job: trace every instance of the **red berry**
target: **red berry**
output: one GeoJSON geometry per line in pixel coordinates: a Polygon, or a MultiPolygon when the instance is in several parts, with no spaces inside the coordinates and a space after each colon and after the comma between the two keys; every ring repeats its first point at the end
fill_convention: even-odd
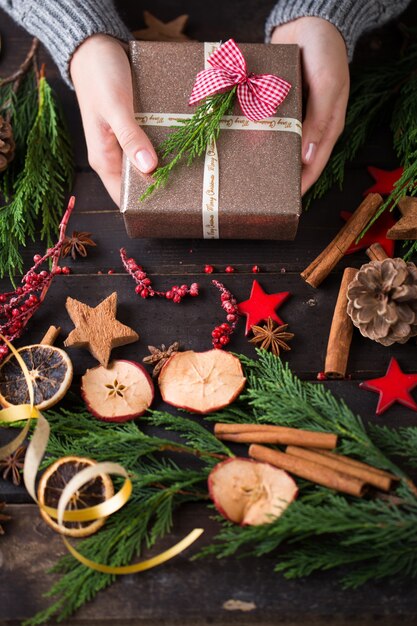
{"type": "Polygon", "coordinates": [[[36,254],[35,256],[34,254],[33,260],[35,264],[41,261],[42,257],[40,254],[36,254]]]}
{"type": "Polygon", "coordinates": [[[225,345],[226,345],[230,342],[230,338],[228,336],[224,335],[220,337],[220,344],[224,346],[225,345]]]}
{"type": "Polygon", "coordinates": [[[221,294],[221,300],[222,302],[229,301],[230,299],[230,295],[226,292],[225,292],[221,294]]]}
{"type": "Polygon", "coordinates": [[[115,270],[111,269],[109,269],[107,273],[110,275],[114,274],[115,272],[115,270]]]}
{"type": "Polygon", "coordinates": [[[142,280],[146,278],[146,273],[142,271],[137,271],[135,274],[135,278],[139,280],[142,280]]]}
{"type": "Polygon", "coordinates": [[[222,323],[220,326],[221,330],[227,333],[228,332],[230,332],[230,326],[226,323],[222,323]]]}
{"type": "Polygon", "coordinates": [[[20,315],[21,311],[19,310],[21,309],[15,308],[13,309],[12,309],[11,313],[12,317],[16,317],[20,315]]]}
{"type": "Polygon", "coordinates": [[[214,267],[212,265],[206,264],[204,268],[204,272],[207,274],[209,274],[213,273],[214,269],[214,267]]]}
{"type": "Polygon", "coordinates": [[[143,280],[143,284],[147,286],[151,285],[151,280],[149,278],[146,278],[143,280]]]}
{"type": "Polygon", "coordinates": [[[0,302],[3,303],[7,301],[7,296],[3,294],[1,294],[0,297],[0,302]]]}
{"type": "Polygon", "coordinates": [[[226,273],[232,273],[236,270],[235,269],[234,267],[229,265],[229,266],[226,267],[225,270],[226,273]]]}
{"type": "Polygon", "coordinates": [[[136,284],[135,291],[138,294],[140,294],[142,290],[142,286],[138,284],[137,286],[136,284]]]}
{"type": "Polygon", "coordinates": [[[237,316],[234,314],[228,314],[227,317],[227,321],[233,323],[231,322],[235,322],[237,320],[237,316]]]}
{"type": "Polygon", "coordinates": [[[147,298],[149,294],[149,291],[145,288],[143,288],[140,293],[141,297],[143,298],[147,298]]]}
{"type": "Polygon", "coordinates": [[[181,296],[178,294],[174,294],[173,299],[174,302],[176,303],[180,303],[181,301],[181,296]]]}
{"type": "Polygon", "coordinates": [[[172,299],[174,294],[172,294],[174,293],[170,290],[165,293],[165,297],[168,299],[172,299]]]}
{"type": "Polygon", "coordinates": [[[322,381],[327,380],[327,377],[324,372],[319,372],[317,375],[317,380],[322,381]]]}
{"type": "Polygon", "coordinates": [[[42,278],[47,278],[49,276],[49,272],[45,271],[47,270],[42,270],[39,275],[42,278]]]}
{"type": "Polygon", "coordinates": [[[259,273],[260,271],[260,267],[258,265],[254,265],[252,268],[252,272],[255,273],[259,273]]]}
{"type": "Polygon", "coordinates": [[[57,266],[54,271],[55,274],[61,274],[63,270],[62,269],[60,266],[57,266]]]}
{"type": "Polygon", "coordinates": [[[189,294],[194,297],[194,296],[198,296],[198,291],[199,287],[197,283],[192,283],[190,287],[189,294]]]}
{"type": "Polygon", "coordinates": [[[3,357],[7,355],[8,353],[8,347],[5,345],[0,345],[0,357],[3,357]]]}

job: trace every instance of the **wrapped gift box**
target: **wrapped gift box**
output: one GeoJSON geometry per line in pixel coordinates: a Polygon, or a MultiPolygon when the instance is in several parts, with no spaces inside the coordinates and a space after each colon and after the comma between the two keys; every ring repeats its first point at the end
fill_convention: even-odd
{"type": "MultiPolygon", "coordinates": [[[[219,237],[230,239],[291,239],[295,238],[301,207],[301,133],[285,130],[289,119],[301,121],[301,80],[299,48],[295,45],[238,44],[246,60],[248,72],[276,74],[291,83],[291,90],[273,118],[261,122],[263,130],[221,130],[217,143],[219,162],[219,237]],[[268,130],[268,123],[282,126],[283,131],[268,130]]],[[[184,161],[173,170],[165,188],[159,189],[144,202],[139,199],[151,181],[142,175],[125,158],[122,185],[121,208],[129,237],[178,238],[211,238],[203,228],[202,206],[204,157],[200,157],[189,166],[184,161]]],[[[204,68],[204,44],[194,42],[168,43],[135,41],[129,44],[133,75],[135,112],[151,114],[157,118],[159,114],[190,114],[195,110],[187,105],[197,73],[204,68]]],[[[155,147],[173,130],[168,127],[143,126],[155,147]]],[[[233,114],[243,116],[237,103],[233,114]]],[[[297,122],[299,132],[301,125],[297,122]]]]}

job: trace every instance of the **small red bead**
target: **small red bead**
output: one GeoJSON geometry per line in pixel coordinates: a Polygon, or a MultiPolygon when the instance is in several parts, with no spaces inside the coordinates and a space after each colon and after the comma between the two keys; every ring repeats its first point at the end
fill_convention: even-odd
{"type": "Polygon", "coordinates": [[[226,267],[225,270],[226,273],[231,273],[235,272],[235,268],[234,267],[229,265],[229,266],[226,267]]]}
{"type": "Polygon", "coordinates": [[[260,271],[260,267],[258,265],[254,265],[252,268],[252,272],[255,273],[259,273],[260,271]]]}
{"type": "Polygon", "coordinates": [[[324,372],[319,372],[317,375],[317,380],[322,381],[327,380],[327,377],[324,372]]]}
{"type": "Polygon", "coordinates": [[[140,293],[140,294],[142,298],[147,298],[149,294],[148,290],[145,288],[143,288],[140,293]]]}
{"type": "Polygon", "coordinates": [[[227,321],[230,322],[235,322],[237,319],[237,315],[233,314],[228,314],[227,317],[227,321]]]}
{"type": "Polygon", "coordinates": [[[230,342],[230,338],[228,336],[224,335],[220,337],[220,344],[224,346],[225,345],[226,345],[230,342]]]}
{"type": "Polygon", "coordinates": [[[115,270],[111,269],[109,269],[107,273],[110,275],[114,274],[115,272],[115,270]]]}
{"type": "Polygon", "coordinates": [[[204,272],[207,274],[209,274],[213,273],[214,269],[214,267],[212,265],[206,264],[204,268],[204,272]]]}
{"type": "Polygon", "coordinates": [[[170,290],[165,293],[165,297],[168,299],[172,299],[174,294],[172,294],[174,293],[170,290]]]}
{"type": "Polygon", "coordinates": [[[39,262],[40,260],[41,262],[42,256],[40,254],[36,254],[35,256],[34,254],[33,260],[35,264],[39,262]]]}
{"type": "Polygon", "coordinates": [[[19,310],[21,309],[15,308],[13,309],[12,309],[11,313],[12,317],[16,317],[20,315],[21,311],[19,310]]]}
{"type": "Polygon", "coordinates": [[[142,287],[141,285],[136,285],[135,290],[136,293],[139,294],[141,293],[143,288],[142,287]]]}
{"type": "Polygon", "coordinates": [[[62,272],[62,268],[59,266],[57,266],[54,271],[55,274],[61,274],[62,272]]]}

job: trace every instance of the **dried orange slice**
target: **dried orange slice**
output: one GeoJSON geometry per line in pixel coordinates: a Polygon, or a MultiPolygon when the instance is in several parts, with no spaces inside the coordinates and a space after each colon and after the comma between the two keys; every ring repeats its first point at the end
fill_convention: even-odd
{"type": "MultiPolygon", "coordinates": [[[[34,344],[18,350],[28,369],[33,385],[35,406],[40,410],[48,409],[61,400],[67,391],[72,381],[73,371],[72,363],[67,353],[57,347],[41,344],[34,344]]],[[[29,403],[29,390],[22,369],[12,353],[0,367],[0,402],[3,407],[29,403]]]]}
{"type": "MultiPolygon", "coordinates": [[[[41,477],[38,488],[38,500],[40,505],[48,506],[56,509],[63,490],[70,480],[79,472],[87,467],[95,465],[95,461],[87,458],[72,456],[68,456],[60,459],[47,468],[41,477]]],[[[108,475],[101,475],[82,486],[74,495],[67,510],[76,510],[90,507],[100,504],[114,495],[113,483],[108,475]]],[[[104,523],[104,518],[99,520],[84,522],[64,522],[65,533],[56,521],[40,508],[41,515],[48,525],[62,534],[74,537],[84,537],[95,533],[104,523]]]]}
{"type": "Polygon", "coordinates": [[[232,403],[242,390],[246,382],[239,359],[230,353],[217,349],[204,352],[196,352],[192,351],[178,352],[171,356],[162,369],[158,379],[161,394],[164,401],[174,406],[198,413],[205,414],[218,410],[232,403]]]}

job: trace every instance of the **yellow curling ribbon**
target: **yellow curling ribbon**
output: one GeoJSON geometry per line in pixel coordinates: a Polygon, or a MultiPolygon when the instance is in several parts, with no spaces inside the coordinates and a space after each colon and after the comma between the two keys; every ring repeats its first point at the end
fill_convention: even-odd
{"type": "MultiPolygon", "coordinates": [[[[59,500],[57,509],[39,504],[36,495],[35,487],[36,477],[49,440],[50,428],[47,421],[34,405],[34,393],[32,381],[27,367],[22,357],[7,339],[0,335],[0,339],[7,345],[20,365],[28,387],[30,404],[14,405],[0,411],[0,421],[8,423],[27,420],[27,424],[15,439],[7,445],[0,448],[0,459],[7,457],[15,451],[24,441],[29,431],[32,417],[37,419],[37,425],[26,453],[23,475],[26,488],[28,492],[41,509],[51,517],[57,520],[58,525],[64,529],[64,521],[81,522],[97,520],[112,514],[121,508],[128,500],[132,492],[132,484],[127,472],[121,465],[111,462],[102,462],[86,468],[77,473],[69,482],[64,489],[59,500]],[[115,495],[98,505],[74,511],[65,510],[73,495],[86,483],[103,474],[114,474],[124,477],[125,481],[121,489],[115,495]]],[[[110,566],[95,562],[85,557],[74,548],[65,537],[62,537],[64,544],[73,557],[86,566],[92,569],[103,573],[119,575],[137,573],[157,566],[176,556],[191,545],[203,533],[203,529],[194,529],[183,539],[172,547],[156,556],[138,563],[126,566],[110,566]]]]}

